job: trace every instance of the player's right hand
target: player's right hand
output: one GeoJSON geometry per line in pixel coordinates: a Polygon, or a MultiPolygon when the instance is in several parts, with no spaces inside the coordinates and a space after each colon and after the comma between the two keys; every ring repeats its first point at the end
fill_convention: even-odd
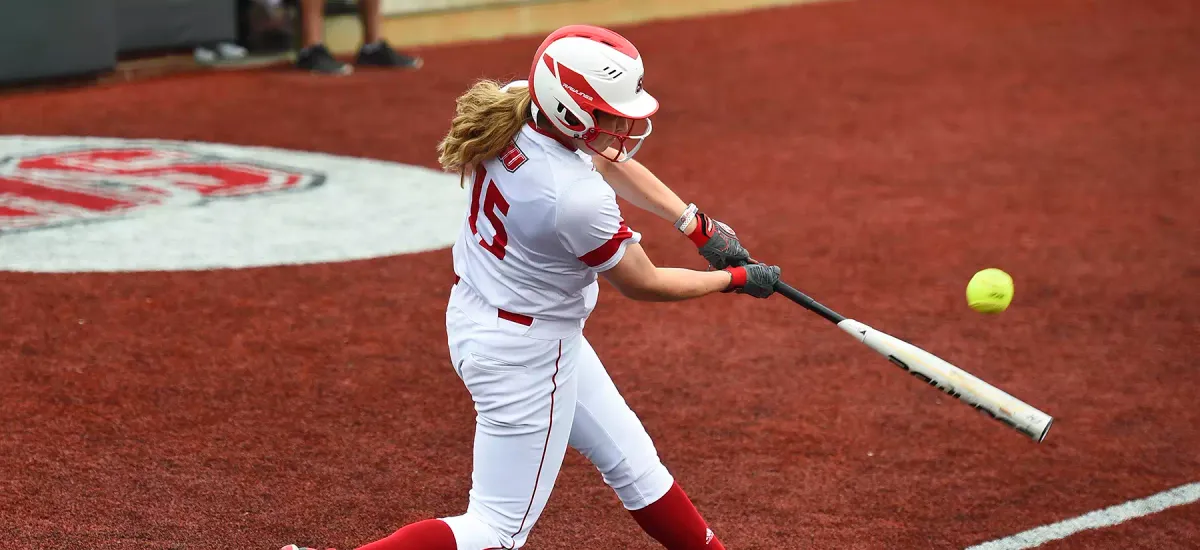
{"type": "Polygon", "coordinates": [[[781,272],[781,267],[755,263],[737,267],[731,267],[724,269],[732,274],[730,286],[724,291],[747,294],[757,298],[767,298],[775,292],[775,284],[780,280],[781,272]]]}
{"type": "Polygon", "coordinates": [[[750,255],[740,242],[734,230],[726,224],[711,218],[702,213],[697,213],[696,227],[690,237],[698,246],[700,255],[715,269],[741,266],[752,262],[750,255]]]}

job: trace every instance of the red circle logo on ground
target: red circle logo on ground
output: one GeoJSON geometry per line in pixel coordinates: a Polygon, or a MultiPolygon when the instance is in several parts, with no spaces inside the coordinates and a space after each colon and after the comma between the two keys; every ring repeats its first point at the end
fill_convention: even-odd
{"type": "Polygon", "coordinates": [[[431,169],[369,159],[279,149],[190,142],[99,138],[0,136],[0,270],[65,272],[191,270],[334,262],[372,258],[442,248],[452,244],[463,223],[468,198],[455,176],[431,169]]]}
{"type": "Polygon", "coordinates": [[[84,148],[0,159],[0,233],[22,230],[32,230],[79,222],[102,221],[125,217],[145,209],[167,206],[196,206],[212,200],[300,190],[321,184],[325,179],[324,174],[295,168],[227,158],[193,151],[146,147],[84,148]]]}

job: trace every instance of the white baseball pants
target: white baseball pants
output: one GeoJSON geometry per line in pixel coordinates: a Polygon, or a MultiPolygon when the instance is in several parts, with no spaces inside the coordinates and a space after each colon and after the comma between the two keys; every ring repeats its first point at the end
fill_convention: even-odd
{"type": "Polygon", "coordinates": [[[477,411],[472,482],[466,514],[443,519],[454,532],[459,550],[520,549],[540,516],[552,490],[568,445],[579,451],[594,464],[628,510],[638,510],[661,498],[672,486],[675,480],[661,463],[648,433],[619,393],[593,349],[580,332],[580,324],[535,320],[498,311],[486,305],[466,284],[456,284],[447,311],[447,333],[452,364],[472,396],[477,411]]]}

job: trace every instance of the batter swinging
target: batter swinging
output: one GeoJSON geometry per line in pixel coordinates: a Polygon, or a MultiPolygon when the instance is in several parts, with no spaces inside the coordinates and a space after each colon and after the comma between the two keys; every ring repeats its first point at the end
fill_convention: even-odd
{"type": "Polygon", "coordinates": [[[683,300],[731,290],[764,299],[772,293],[780,268],[755,263],[730,229],[686,204],[632,157],[652,130],[649,120],[660,104],[642,88],[643,60],[632,43],[608,29],[580,25],[561,28],[547,37],[538,50],[528,79],[503,86],[482,80],[460,97],[450,131],[439,147],[441,165],[470,181],[471,204],[453,254],[456,277],[445,314],[451,363],[473,398],[477,414],[472,482],[467,510],[463,515],[414,523],[359,550],[493,550],[521,548],[544,509],[569,445],[587,456],[643,530],[669,550],[723,550],[723,546],[663,464],[641,422],[620,395],[581,329],[597,302],[599,273],[630,299],[653,301],[683,300]],[[691,238],[715,271],[655,267],[639,244],[640,236],[623,222],[616,196],[666,219],[691,238]]]}

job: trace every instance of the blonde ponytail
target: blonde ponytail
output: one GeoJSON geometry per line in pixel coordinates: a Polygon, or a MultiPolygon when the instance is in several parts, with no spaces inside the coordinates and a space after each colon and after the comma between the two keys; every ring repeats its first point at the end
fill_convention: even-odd
{"type": "Polygon", "coordinates": [[[486,160],[499,154],[515,137],[523,123],[530,118],[531,96],[526,86],[513,86],[502,92],[502,84],[493,80],[480,80],[457,99],[455,115],[448,133],[438,145],[439,161],[445,171],[459,174],[461,186],[467,173],[486,160]]]}

